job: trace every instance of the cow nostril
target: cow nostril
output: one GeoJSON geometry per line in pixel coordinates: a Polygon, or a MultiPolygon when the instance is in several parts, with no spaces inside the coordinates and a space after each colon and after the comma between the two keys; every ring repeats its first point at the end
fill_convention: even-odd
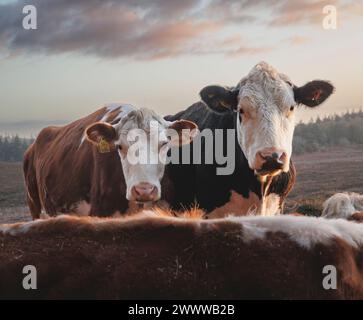
{"type": "Polygon", "coordinates": [[[152,194],[156,189],[156,187],[154,186],[152,186],[146,191],[150,194],[152,194]]]}
{"type": "Polygon", "coordinates": [[[271,163],[275,162],[276,163],[283,164],[286,162],[287,156],[286,152],[278,150],[265,149],[258,152],[257,157],[258,164],[261,166],[265,163],[271,163]]]}
{"type": "Polygon", "coordinates": [[[284,152],[280,155],[279,155],[277,160],[281,162],[282,163],[284,163],[285,162],[287,158],[287,154],[284,152]]]}
{"type": "Polygon", "coordinates": [[[136,195],[140,196],[138,195],[140,195],[140,190],[136,187],[134,187],[133,190],[135,191],[136,195]]]}
{"type": "Polygon", "coordinates": [[[143,185],[138,185],[133,188],[134,191],[137,196],[148,196],[154,193],[156,189],[156,186],[152,185],[141,184],[143,185]]]}

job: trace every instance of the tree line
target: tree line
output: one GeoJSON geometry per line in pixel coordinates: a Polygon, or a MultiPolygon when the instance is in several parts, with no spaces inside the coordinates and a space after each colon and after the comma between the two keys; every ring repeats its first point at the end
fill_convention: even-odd
{"type": "MultiPolygon", "coordinates": [[[[363,111],[331,116],[321,119],[319,118],[308,123],[300,123],[296,126],[295,131],[293,145],[293,153],[300,154],[312,152],[320,150],[324,150],[330,147],[337,146],[363,145],[363,111]]],[[[29,138],[22,138],[17,135],[13,136],[7,136],[0,135],[0,161],[15,162],[22,161],[24,152],[34,140],[29,138]]]]}
{"type": "Polygon", "coordinates": [[[339,146],[363,145],[363,111],[361,110],[358,112],[349,112],[342,115],[336,115],[327,117],[323,119],[317,119],[308,123],[300,123],[296,126],[295,131],[293,145],[293,152],[296,154],[308,153],[320,150],[324,150],[330,147],[339,146]]]}
{"type": "Polygon", "coordinates": [[[33,141],[35,139],[25,138],[21,138],[17,135],[13,136],[4,136],[0,135],[0,161],[13,162],[22,161],[24,152],[33,141]]]}

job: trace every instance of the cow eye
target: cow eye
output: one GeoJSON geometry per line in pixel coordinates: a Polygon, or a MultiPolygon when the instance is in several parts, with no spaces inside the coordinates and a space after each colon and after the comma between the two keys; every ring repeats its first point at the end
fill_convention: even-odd
{"type": "Polygon", "coordinates": [[[121,151],[122,150],[122,146],[120,145],[118,145],[118,150],[121,151]]]}
{"type": "Polygon", "coordinates": [[[295,106],[291,106],[290,109],[291,113],[293,110],[294,112],[295,106]]]}
{"type": "Polygon", "coordinates": [[[244,110],[241,108],[240,107],[239,112],[241,115],[244,114],[244,110]]]}

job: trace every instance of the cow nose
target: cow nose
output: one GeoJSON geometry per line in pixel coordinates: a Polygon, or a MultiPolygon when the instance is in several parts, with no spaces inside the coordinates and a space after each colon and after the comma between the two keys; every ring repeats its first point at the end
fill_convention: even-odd
{"type": "Polygon", "coordinates": [[[158,199],[158,195],[157,188],[156,186],[149,183],[143,182],[136,185],[132,188],[132,195],[134,200],[142,202],[153,201],[159,200],[158,199]]]}
{"type": "Polygon", "coordinates": [[[275,153],[272,153],[272,158],[276,160],[280,159],[279,158],[279,154],[277,152],[273,152],[275,153]]]}
{"type": "Polygon", "coordinates": [[[280,150],[270,149],[265,149],[263,150],[258,152],[258,156],[263,162],[267,160],[273,160],[283,164],[285,161],[287,156],[285,152],[280,150]]]}
{"type": "Polygon", "coordinates": [[[256,156],[256,160],[255,167],[257,171],[262,171],[265,173],[272,172],[281,169],[284,165],[287,159],[287,155],[285,151],[274,149],[276,148],[267,148],[258,152],[256,156]]]}

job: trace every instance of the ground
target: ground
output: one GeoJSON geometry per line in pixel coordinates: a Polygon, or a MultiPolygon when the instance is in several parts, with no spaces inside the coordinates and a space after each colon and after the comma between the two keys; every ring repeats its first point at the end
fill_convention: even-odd
{"type": "Polygon", "coordinates": [[[322,207],[322,203],[329,197],[338,192],[355,192],[363,194],[363,146],[355,146],[353,147],[336,147],[323,152],[318,152],[292,157],[297,169],[297,181],[292,192],[290,193],[287,205],[290,210],[299,212],[311,215],[320,215],[322,207]]]}
{"type": "Polygon", "coordinates": [[[0,223],[14,222],[30,220],[30,215],[27,210],[25,199],[24,180],[23,182],[22,163],[16,163],[0,162],[0,223]]]}
{"type": "MultiPolygon", "coordinates": [[[[321,212],[322,204],[325,199],[337,192],[346,191],[357,192],[363,194],[363,146],[356,146],[354,147],[334,148],[326,151],[296,156],[293,159],[297,169],[297,182],[292,192],[289,196],[286,207],[289,212],[296,211],[306,214],[313,215],[319,215],[321,212]]],[[[8,163],[0,162],[0,223],[16,222],[30,220],[30,215],[27,211],[26,205],[21,163],[8,163]]]]}

